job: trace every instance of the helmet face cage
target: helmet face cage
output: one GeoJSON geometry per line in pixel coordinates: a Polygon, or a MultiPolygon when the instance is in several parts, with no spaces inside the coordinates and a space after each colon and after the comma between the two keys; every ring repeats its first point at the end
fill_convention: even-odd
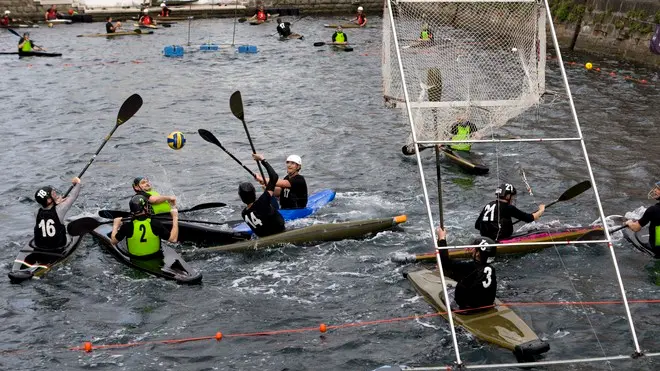
{"type": "Polygon", "coordinates": [[[655,183],[653,187],[648,193],[647,197],[649,198],[647,199],[659,199],[659,197],[660,196],[656,195],[656,190],[660,190],[660,181],[659,181],[655,183]]]}

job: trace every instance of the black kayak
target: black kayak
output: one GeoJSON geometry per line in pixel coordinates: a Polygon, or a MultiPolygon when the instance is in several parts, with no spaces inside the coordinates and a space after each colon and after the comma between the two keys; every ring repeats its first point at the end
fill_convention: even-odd
{"type": "Polygon", "coordinates": [[[112,245],[109,235],[112,230],[111,224],[104,224],[95,229],[91,234],[99,239],[104,248],[110,252],[118,260],[126,265],[148,273],[155,276],[175,281],[184,284],[196,284],[201,282],[202,278],[202,274],[190,266],[175,250],[163,243],[161,245],[162,254],[157,254],[155,257],[147,259],[134,256],[128,253],[125,240],[116,245],[112,245]]]}
{"type": "Polygon", "coordinates": [[[18,53],[19,57],[60,57],[63,55],[60,53],[52,53],[37,51],[23,52],[25,51],[19,51],[18,53]]]}
{"type": "Polygon", "coordinates": [[[623,234],[626,240],[628,240],[634,247],[640,251],[645,253],[652,257],[655,257],[653,250],[648,242],[649,238],[649,229],[648,225],[637,232],[634,232],[628,228],[623,229],[623,234]]]}
{"type": "Polygon", "coordinates": [[[18,283],[36,277],[41,277],[53,268],[67,261],[76,249],[81,241],[81,236],[77,236],[73,237],[69,236],[67,245],[64,248],[55,250],[44,250],[34,247],[32,239],[22,248],[14,261],[12,268],[8,275],[12,283],[18,283]]]}
{"type": "MultiPolygon", "coordinates": [[[[251,238],[251,233],[247,232],[237,232],[229,230],[220,230],[195,223],[179,222],[179,230],[178,241],[181,243],[186,243],[193,244],[200,247],[207,246],[227,245],[248,240],[251,238]]],[[[171,230],[172,224],[171,219],[165,219],[157,218],[165,226],[171,230]]]]}
{"type": "MultiPolygon", "coordinates": [[[[460,167],[464,171],[470,174],[477,175],[484,175],[489,172],[489,168],[486,166],[477,162],[472,159],[468,159],[469,152],[466,153],[462,151],[455,151],[445,146],[441,146],[441,149],[444,154],[446,159],[460,167]]],[[[407,156],[414,155],[415,153],[413,144],[402,146],[402,153],[407,156]]],[[[433,148],[433,146],[429,146],[425,147],[421,147],[419,151],[430,148],[433,148]]]]}

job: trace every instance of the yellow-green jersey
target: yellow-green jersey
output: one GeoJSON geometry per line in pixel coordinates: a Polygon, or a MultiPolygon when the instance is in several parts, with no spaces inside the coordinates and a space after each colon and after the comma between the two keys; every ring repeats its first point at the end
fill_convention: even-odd
{"type": "Polygon", "coordinates": [[[116,240],[122,241],[125,237],[129,254],[137,256],[146,256],[159,252],[161,245],[161,239],[168,240],[170,233],[158,220],[153,220],[150,218],[145,218],[141,219],[135,219],[130,222],[126,222],[122,224],[116,235],[116,240]]]}
{"type": "MultiPolygon", "coordinates": [[[[171,211],[171,207],[169,203],[170,202],[165,201],[160,203],[154,204],[150,204],[152,211],[153,214],[161,214],[168,213],[171,211]]],[[[161,195],[157,192],[153,190],[149,191],[141,191],[136,194],[140,194],[144,196],[148,199],[152,196],[159,196],[161,195]]]]}

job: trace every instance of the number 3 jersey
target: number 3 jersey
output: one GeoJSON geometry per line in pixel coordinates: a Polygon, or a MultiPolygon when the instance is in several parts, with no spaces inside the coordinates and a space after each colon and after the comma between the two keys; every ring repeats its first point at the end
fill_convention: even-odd
{"type": "Polygon", "coordinates": [[[65,226],[61,222],[55,207],[51,207],[50,209],[39,209],[36,219],[36,224],[34,230],[34,244],[37,248],[44,249],[57,249],[65,246],[67,242],[67,235],[65,226]]]}
{"type": "Polygon", "coordinates": [[[510,237],[513,233],[513,227],[512,218],[518,219],[528,223],[534,221],[534,216],[520,210],[514,206],[503,200],[495,200],[486,205],[481,212],[475,223],[475,228],[480,231],[481,236],[487,237],[497,241],[510,237]]]}

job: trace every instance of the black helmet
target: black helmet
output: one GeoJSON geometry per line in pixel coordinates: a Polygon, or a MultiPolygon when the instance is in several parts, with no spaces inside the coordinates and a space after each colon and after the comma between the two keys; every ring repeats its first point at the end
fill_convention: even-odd
{"type": "Polygon", "coordinates": [[[506,183],[502,183],[497,189],[495,193],[498,198],[503,199],[508,195],[515,196],[517,193],[516,189],[512,184],[506,183]]]}
{"type": "Polygon", "coordinates": [[[53,198],[52,197],[52,193],[51,195],[53,188],[50,186],[44,186],[37,190],[34,197],[35,199],[41,206],[46,207],[48,206],[48,200],[53,198]]]}
{"type": "Polygon", "coordinates": [[[483,236],[476,238],[472,241],[471,245],[481,245],[477,248],[479,252],[482,261],[486,262],[486,261],[490,262],[492,260],[489,258],[494,258],[496,254],[496,246],[491,246],[491,244],[496,244],[496,242],[491,239],[487,237],[483,236]]]}
{"type": "Polygon", "coordinates": [[[277,23],[279,23],[277,24],[282,23],[282,19],[281,18],[277,18],[277,23]]]}
{"type": "Polygon", "coordinates": [[[253,203],[256,199],[256,192],[254,186],[249,182],[244,182],[239,185],[238,194],[241,199],[245,204],[249,204],[253,203]]]}
{"type": "Polygon", "coordinates": [[[145,196],[141,195],[136,195],[131,198],[129,202],[129,206],[131,213],[136,214],[143,212],[149,213],[149,204],[148,200],[145,196]]]}

